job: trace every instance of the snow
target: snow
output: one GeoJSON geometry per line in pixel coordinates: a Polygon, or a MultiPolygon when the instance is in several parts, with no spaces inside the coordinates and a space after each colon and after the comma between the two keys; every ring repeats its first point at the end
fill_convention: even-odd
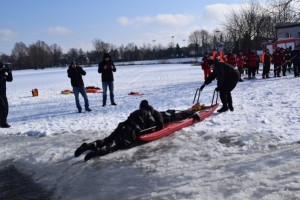
{"type": "MultiPolygon", "coordinates": [[[[147,64],[149,65],[119,66],[115,75],[115,100],[118,105],[102,107],[102,94],[88,94],[92,112],[77,113],[73,94],[61,94],[61,90],[72,89],[65,68],[37,70],[13,71],[14,82],[7,83],[7,94],[10,107],[8,121],[12,128],[0,130],[0,184],[5,185],[6,171],[14,168],[21,174],[33,180],[24,184],[29,188],[19,195],[25,197],[38,186],[43,194],[51,194],[51,199],[196,199],[300,199],[300,172],[299,168],[300,156],[299,144],[300,138],[299,130],[300,117],[299,92],[300,81],[290,73],[286,77],[265,79],[261,79],[261,74],[257,75],[257,79],[239,83],[233,92],[234,112],[216,113],[201,122],[181,130],[167,137],[124,151],[119,151],[84,163],[83,156],[74,159],[74,150],[84,142],[90,142],[108,135],[115,129],[118,123],[126,119],[128,115],[138,107],[141,100],[146,99],[158,110],[176,109],[180,110],[191,106],[196,89],[203,83],[203,72],[200,67],[187,64],[147,64]],[[30,91],[36,87],[39,91],[39,96],[33,98],[30,91]],[[129,96],[129,92],[141,92],[144,96],[129,96]]],[[[85,85],[101,87],[101,79],[96,66],[83,68],[88,72],[84,79],[85,85]]],[[[210,105],[216,80],[201,92],[200,103],[210,105]]],[[[4,199],[15,194],[9,190],[0,191],[0,198],[4,199]]]]}

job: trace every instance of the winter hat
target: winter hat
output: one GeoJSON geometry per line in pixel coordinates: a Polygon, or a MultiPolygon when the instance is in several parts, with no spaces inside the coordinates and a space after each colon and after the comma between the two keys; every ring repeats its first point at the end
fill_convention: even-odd
{"type": "Polygon", "coordinates": [[[73,60],[72,62],[71,60],[71,65],[75,64],[77,63],[73,60]]]}
{"type": "Polygon", "coordinates": [[[140,108],[143,109],[141,108],[145,109],[149,108],[149,104],[147,100],[142,100],[140,104],[140,108]]]}
{"type": "Polygon", "coordinates": [[[108,53],[104,53],[103,59],[104,58],[110,58],[110,55],[108,53]]]}
{"type": "Polygon", "coordinates": [[[210,66],[215,63],[213,60],[208,60],[208,65],[210,66]]]}
{"type": "Polygon", "coordinates": [[[0,68],[3,68],[3,64],[4,63],[0,62],[0,68]]]}

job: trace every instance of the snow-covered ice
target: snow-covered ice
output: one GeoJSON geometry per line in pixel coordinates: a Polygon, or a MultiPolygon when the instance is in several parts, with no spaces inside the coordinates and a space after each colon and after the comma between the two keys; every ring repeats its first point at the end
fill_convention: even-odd
{"type": "MultiPolygon", "coordinates": [[[[85,141],[90,142],[109,135],[120,122],[126,119],[129,114],[137,108],[142,99],[147,99],[157,110],[184,109],[191,106],[196,89],[203,83],[203,72],[200,67],[187,64],[157,64],[151,65],[119,66],[115,75],[115,98],[117,106],[102,107],[102,94],[88,94],[92,112],[77,113],[74,96],[61,94],[61,90],[72,89],[65,68],[37,70],[13,71],[14,82],[7,84],[7,92],[10,108],[8,122],[13,127],[0,130],[0,199],[14,199],[18,195],[29,198],[35,193],[36,199],[43,199],[46,195],[50,199],[164,199],[193,199],[197,200],[208,199],[300,199],[300,133],[300,106],[299,99],[300,78],[295,78],[291,72],[286,77],[266,79],[261,79],[261,74],[257,75],[257,79],[239,83],[232,93],[235,111],[219,114],[215,113],[204,121],[183,129],[167,137],[124,151],[120,151],[84,163],[83,156],[74,159],[74,150],[85,141]],[[30,91],[36,87],[39,91],[39,96],[33,98],[30,91]],[[129,92],[141,92],[144,96],[128,96],[129,92]],[[10,174],[15,177],[15,181],[10,178],[10,174]],[[18,180],[23,183],[18,185],[18,180]]],[[[96,86],[101,88],[101,79],[96,66],[83,68],[88,72],[84,78],[85,86],[96,86]]],[[[201,92],[200,103],[210,104],[216,83],[214,81],[201,92]]]]}

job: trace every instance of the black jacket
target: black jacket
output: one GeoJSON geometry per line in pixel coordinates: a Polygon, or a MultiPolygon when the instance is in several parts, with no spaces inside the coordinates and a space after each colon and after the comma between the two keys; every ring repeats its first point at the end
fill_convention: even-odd
{"type": "Polygon", "coordinates": [[[220,90],[224,89],[228,89],[228,87],[232,88],[232,86],[235,86],[238,82],[240,78],[239,72],[238,71],[234,69],[234,67],[229,64],[224,62],[220,62],[216,61],[215,64],[215,68],[205,81],[205,85],[209,84],[215,79],[217,79],[217,86],[220,90]]]}
{"type": "Polygon", "coordinates": [[[105,62],[107,61],[101,61],[103,62],[99,63],[98,68],[98,73],[99,73],[103,74],[101,75],[102,79],[102,82],[107,81],[114,81],[113,72],[116,72],[116,68],[113,62],[111,61],[105,62]]]}
{"type": "Polygon", "coordinates": [[[11,70],[9,70],[5,68],[0,68],[0,95],[2,96],[6,96],[6,82],[11,82],[13,79],[11,70]]]}
{"type": "Polygon", "coordinates": [[[293,50],[291,53],[291,57],[293,58],[292,61],[294,64],[295,65],[300,66],[300,50],[293,50]]]}
{"type": "Polygon", "coordinates": [[[71,65],[67,71],[68,72],[68,76],[71,80],[71,85],[74,87],[79,87],[84,86],[84,81],[83,83],[82,75],[86,75],[86,72],[81,68],[83,67],[77,66],[75,67],[77,68],[72,68],[71,65]]]}

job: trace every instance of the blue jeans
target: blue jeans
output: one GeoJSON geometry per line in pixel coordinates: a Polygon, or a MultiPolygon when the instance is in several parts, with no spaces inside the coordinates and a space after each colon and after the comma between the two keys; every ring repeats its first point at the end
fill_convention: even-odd
{"type": "Polygon", "coordinates": [[[111,103],[114,103],[114,86],[113,81],[104,81],[102,82],[103,94],[103,104],[106,104],[107,96],[107,87],[109,88],[110,94],[110,99],[111,103]]]}
{"type": "Polygon", "coordinates": [[[85,108],[86,110],[89,109],[89,103],[85,89],[82,85],[81,87],[73,87],[74,97],[75,95],[75,100],[78,111],[81,111],[82,110],[79,99],[79,93],[81,94],[84,99],[85,104],[85,108]]]}

